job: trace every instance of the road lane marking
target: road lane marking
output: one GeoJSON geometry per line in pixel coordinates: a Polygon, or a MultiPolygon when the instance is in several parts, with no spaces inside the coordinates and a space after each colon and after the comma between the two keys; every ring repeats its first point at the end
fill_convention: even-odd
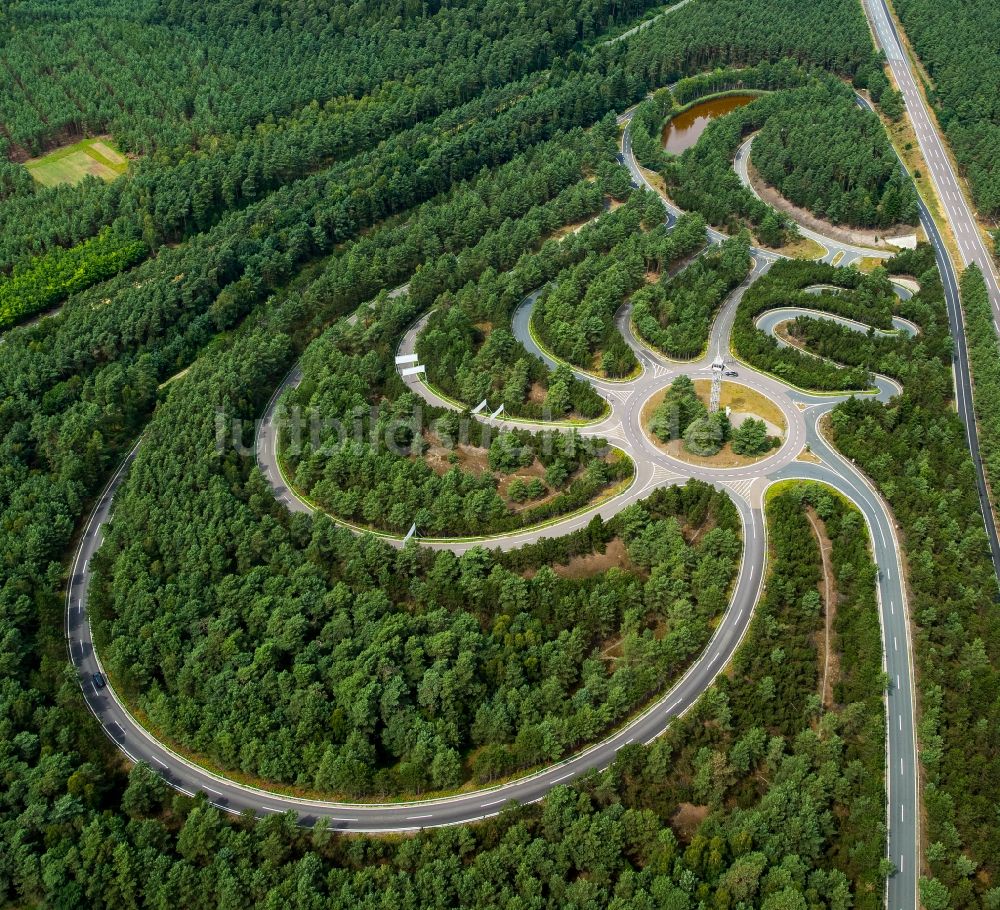
{"type": "Polygon", "coordinates": [[[432,817],[432,814],[425,814],[423,815],[406,816],[406,820],[414,820],[430,818],[432,817]]]}
{"type": "Polygon", "coordinates": [[[507,797],[502,799],[497,800],[490,802],[482,804],[482,808],[486,808],[501,804],[507,802],[507,797]]]}

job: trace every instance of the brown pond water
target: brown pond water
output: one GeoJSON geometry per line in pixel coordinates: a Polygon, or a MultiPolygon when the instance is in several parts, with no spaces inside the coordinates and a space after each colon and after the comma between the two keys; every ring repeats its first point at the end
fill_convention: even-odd
{"type": "Polygon", "coordinates": [[[696,144],[709,122],[753,101],[756,95],[731,95],[701,102],[671,119],[664,127],[661,138],[664,149],[669,152],[679,154],[696,144]]]}

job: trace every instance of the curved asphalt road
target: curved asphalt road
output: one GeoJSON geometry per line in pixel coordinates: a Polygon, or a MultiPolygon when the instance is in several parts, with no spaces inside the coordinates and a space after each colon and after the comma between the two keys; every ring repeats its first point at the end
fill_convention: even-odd
{"type": "MultiPolygon", "coordinates": [[[[887,855],[896,872],[886,880],[886,907],[907,910],[918,907],[918,888],[920,845],[917,741],[915,730],[915,694],[911,676],[912,648],[905,591],[901,578],[900,549],[888,508],[874,489],[852,465],[825,443],[818,431],[818,421],[830,407],[802,402],[810,415],[809,440],[812,451],[824,459],[824,465],[795,464],[776,473],[775,477],[802,476],[820,480],[817,474],[851,499],[862,511],[871,531],[875,561],[879,568],[878,588],[885,669],[893,686],[887,694],[886,786],[887,792],[887,855]],[[829,479],[830,465],[836,465],[834,482],[829,479]]],[[[988,531],[992,526],[973,413],[964,332],[956,333],[956,319],[961,326],[961,313],[953,270],[939,233],[921,200],[921,221],[935,247],[945,286],[952,332],[956,340],[956,371],[960,413],[965,421],[969,444],[978,473],[980,496],[988,531]]],[[[624,159],[635,183],[655,192],[634,156],[627,126],[622,145],[624,159]]],[[[844,249],[844,263],[858,257],[856,252],[825,237],[821,244],[829,251],[836,246],[844,249]]],[[[1000,572],[1000,551],[994,527],[991,536],[995,565],[1000,572]]],[[[676,216],[676,207],[664,199],[666,208],[676,216]]],[[[718,241],[722,236],[709,228],[710,238],[718,241]]]]}
{"type": "MultiPolygon", "coordinates": [[[[915,870],[916,759],[910,672],[910,638],[895,529],[880,498],[854,467],[829,447],[817,432],[817,420],[844,396],[816,396],[790,390],[772,377],[741,366],[739,381],[766,394],[780,405],[789,424],[783,448],[753,465],[731,470],[707,468],[675,460],[654,446],[641,427],[640,412],[645,401],[678,373],[707,376],[714,353],[727,353],[730,330],[742,292],[773,262],[775,255],[756,250],[752,275],[727,299],[714,324],[708,354],[694,363],[677,365],[637,344],[622,313],[618,321],[645,368],[636,381],[608,390],[612,415],[595,426],[580,428],[583,435],[606,437],[634,457],[637,479],[627,491],[608,503],[553,525],[489,540],[488,546],[515,547],[546,534],[563,533],[586,524],[596,511],[609,516],[657,487],[699,477],[731,492],[744,525],[744,553],[731,603],[709,645],[671,690],[613,735],[558,764],[505,785],[446,798],[399,803],[365,804],[300,799],[239,784],[192,764],[153,738],[135,721],[110,688],[96,689],[90,678],[102,669],[93,644],[86,606],[90,577],[89,562],[101,543],[103,526],[110,516],[113,497],[136,450],[131,453],[102,494],[87,525],[74,560],[67,595],[66,628],[69,653],[79,674],[85,699],[110,736],[133,761],[146,761],[174,786],[187,793],[204,792],[215,805],[232,812],[251,811],[256,814],[291,811],[307,826],[322,816],[337,830],[373,832],[401,831],[475,821],[496,814],[510,800],[526,803],[540,800],[553,786],[593,769],[605,768],[625,744],[651,741],[692,704],[727,665],[746,631],[762,585],[766,547],[761,507],[765,488],[773,481],[795,477],[820,480],[842,491],[858,505],[871,529],[875,558],[880,570],[879,589],[886,669],[893,684],[887,699],[890,808],[889,852],[900,873],[889,881],[891,906],[915,906],[915,870]],[[795,460],[806,441],[823,460],[821,464],[795,460]]],[[[258,437],[258,460],[279,498],[291,509],[311,509],[287,488],[276,461],[274,420],[281,391],[297,383],[299,376],[294,369],[275,393],[258,437]]],[[[425,545],[461,550],[477,544],[473,541],[420,541],[425,545]]],[[[626,129],[623,149],[627,163],[637,172],[626,129]]],[[[884,388],[879,397],[891,396],[896,389],[884,388]]]]}
{"type": "MultiPolygon", "coordinates": [[[[827,252],[821,261],[830,262],[839,255],[837,265],[846,266],[864,257],[884,259],[891,258],[895,253],[886,250],[842,242],[811,229],[792,218],[795,223],[796,228],[801,235],[812,240],[825,248],[827,252]]],[[[760,196],[750,180],[748,168],[751,149],[756,133],[749,136],[738,149],[734,161],[734,168],[743,186],[760,200],[760,196]]]]}

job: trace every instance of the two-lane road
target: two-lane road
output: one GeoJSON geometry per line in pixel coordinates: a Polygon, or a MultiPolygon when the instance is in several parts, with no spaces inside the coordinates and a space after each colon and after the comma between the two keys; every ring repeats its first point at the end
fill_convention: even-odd
{"type": "Polygon", "coordinates": [[[902,94],[916,133],[917,139],[944,213],[954,232],[964,267],[975,262],[982,270],[987,284],[994,313],[994,322],[1000,333],[1000,285],[992,258],[980,232],[971,208],[965,196],[937,128],[926,106],[910,62],[904,50],[885,0],[862,0],[881,49],[885,52],[888,64],[902,94]]]}
{"type": "MultiPolygon", "coordinates": [[[[706,648],[667,693],[604,740],[534,774],[503,785],[445,798],[397,803],[347,803],[299,798],[233,781],[194,764],[151,735],[129,712],[110,686],[99,687],[93,682],[94,674],[104,672],[93,641],[87,607],[92,572],[90,562],[103,540],[103,527],[111,515],[113,498],[136,452],[135,448],[104,490],[93,511],[73,561],[66,605],[66,634],[71,660],[78,674],[84,699],[111,739],[133,761],[145,761],[176,789],[191,795],[202,791],[215,806],[233,813],[248,811],[258,816],[293,811],[301,824],[311,825],[320,817],[327,819],[331,828],[354,832],[399,832],[478,821],[497,814],[511,801],[524,804],[536,802],[557,785],[594,769],[606,769],[623,747],[635,743],[649,743],[664,731],[671,721],[691,707],[732,658],[749,625],[763,582],[766,542],[762,512],[737,496],[735,500],[743,523],[744,553],[730,605],[706,648]]],[[[508,547],[525,541],[500,538],[488,542],[492,546],[508,547]]],[[[547,532],[536,529],[532,536],[537,540],[547,532]]],[[[439,544],[461,550],[462,544],[439,544]]]]}

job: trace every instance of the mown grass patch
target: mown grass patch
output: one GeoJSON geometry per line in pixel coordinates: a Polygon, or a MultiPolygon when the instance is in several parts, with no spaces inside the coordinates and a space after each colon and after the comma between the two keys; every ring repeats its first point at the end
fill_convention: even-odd
{"type": "Polygon", "coordinates": [[[89,174],[111,182],[128,169],[128,159],[115,149],[109,137],[98,137],[84,140],[61,148],[41,157],[28,160],[25,165],[34,179],[46,187],[79,183],[89,174]]]}

